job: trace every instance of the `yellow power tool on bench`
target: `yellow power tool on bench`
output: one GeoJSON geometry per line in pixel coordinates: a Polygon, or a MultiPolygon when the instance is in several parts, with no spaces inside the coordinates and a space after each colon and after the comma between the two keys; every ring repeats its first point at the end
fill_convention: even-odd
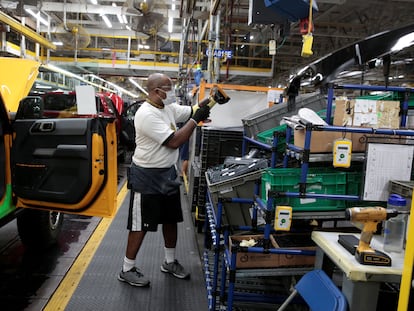
{"type": "Polygon", "coordinates": [[[378,223],[393,217],[405,212],[400,212],[395,209],[388,209],[381,207],[353,207],[345,210],[345,218],[353,222],[362,223],[363,227],[358,245],[355,252],[355,257],[360,264],[383,266],[391,266],[391,258],[386,254],[380,251],[373,249],[370,245],[373,234],[377,231],[377,227],[378,223]]]}

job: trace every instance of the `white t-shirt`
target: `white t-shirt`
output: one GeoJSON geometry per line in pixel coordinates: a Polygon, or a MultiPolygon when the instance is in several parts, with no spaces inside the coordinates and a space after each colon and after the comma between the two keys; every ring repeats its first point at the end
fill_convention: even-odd
{"type": "Polygon", "coordinates": [[[134,123],[136,133],[135,138],[136,148],[132,160],[136,165],[147,168],[167,168],[177,164],[179,153],[179,149],[172,149],[161,144],[173,133],[177,130],[175,123],[186,122],[191,115],[191,106],[184,106],[174,103],[166,106],[162,109],[157,108],[145,101],[135,114],[134,123]]]}

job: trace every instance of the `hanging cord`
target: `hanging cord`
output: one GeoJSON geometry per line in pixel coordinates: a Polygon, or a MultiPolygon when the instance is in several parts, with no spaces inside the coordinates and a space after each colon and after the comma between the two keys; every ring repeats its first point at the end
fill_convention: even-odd
{"type": "Polygon", "coordinates": [[[312,21],[313,5],[313,0],[310,0],[309,5],[310,6],[309,10],[309,14],[308,29],[308,35],[311,31],[312,27],[312,21]]]}

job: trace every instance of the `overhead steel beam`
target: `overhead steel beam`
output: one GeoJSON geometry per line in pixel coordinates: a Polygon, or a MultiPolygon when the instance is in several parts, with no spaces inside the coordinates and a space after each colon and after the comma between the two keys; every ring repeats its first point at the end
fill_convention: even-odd
{"type": "Polygon", "coordinates": [[[41,10],[46,12],[50,11],[55,12],[62,12],[64,11],[72,13],[81,13],[104,14],[108,14],[108,13],[116,15],[118,14],[133,15],[137,14],[132,14],[127,12],[126,8],[119,6],[116,7],[107,5],[90,5],[86,3],[74,3],[42,2],[41,10]]]}
{"type": "MultiPolygon", "coordinates": [[[[142,14],[135,13],[129,11],[128,8],[122,6],[102,5],[92,5],[85,3],[73,3],[51,2],[43,2],[40,9],[45,12],[61,12],[74,13],[91,14],[95,14],[126,15],[138,16],[142,16],[142,14]]],[[[154,11],[167,12],[167,17],[179,18],[179,11],[175,10],[159,10],[154,11]]]]}
{"type": "Polygon", "coordinates": [[[19,22],[13,18],[6,14],[0,11],[0,21],[8,25],[13,29],[27,38],[35,42],[48,49],[55,50],[56,50],[56,45],[55,45],[42,36],[37,33],[31,29],[23,25],[19,22]]]}

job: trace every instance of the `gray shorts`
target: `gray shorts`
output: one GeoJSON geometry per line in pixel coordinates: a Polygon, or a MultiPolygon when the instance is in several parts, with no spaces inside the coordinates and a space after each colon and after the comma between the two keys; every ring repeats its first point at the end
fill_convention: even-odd
{"type": "Polygon", "coordinates": [[[157,231],[158,224],[169,224],[178,223],[183,221],[183,215],[181,207],[180,191],[172,195],[148,194],[142,194],[134,191],[130,191],[130,199],[127,229],[133,231],[157,231]]]}

